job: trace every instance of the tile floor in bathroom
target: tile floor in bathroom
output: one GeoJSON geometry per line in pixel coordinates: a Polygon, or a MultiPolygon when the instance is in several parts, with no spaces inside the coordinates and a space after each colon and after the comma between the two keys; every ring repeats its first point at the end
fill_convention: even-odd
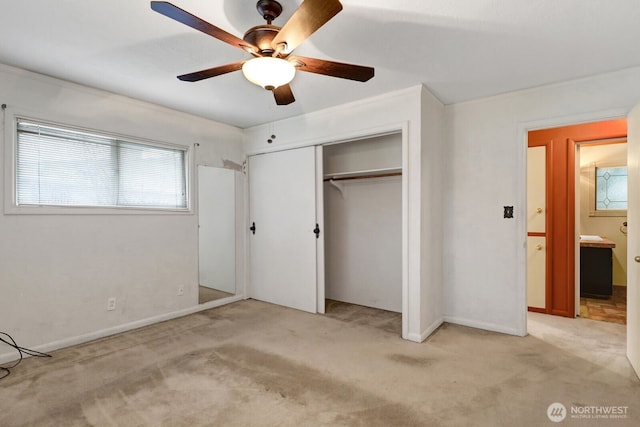
{"type": "Polygon", "coordinates": [[[620,324],[626,324],[626,287],[622,286],[613,286],[613,295],[607,299],[585,298],[580,298],[580,317],[620,324]]]}

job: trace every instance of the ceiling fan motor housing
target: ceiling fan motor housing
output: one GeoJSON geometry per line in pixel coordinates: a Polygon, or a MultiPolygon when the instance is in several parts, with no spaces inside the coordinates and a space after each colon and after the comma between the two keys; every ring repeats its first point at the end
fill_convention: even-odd
{"type": "Polygon", "coordinates": [[[274,50],[271,44],[273,38],[277,35],[280,30],[280,27],[267,24],[251,28],[243,35],[243,40],[258,48],[263,56],[273,54],[274,50]]]}

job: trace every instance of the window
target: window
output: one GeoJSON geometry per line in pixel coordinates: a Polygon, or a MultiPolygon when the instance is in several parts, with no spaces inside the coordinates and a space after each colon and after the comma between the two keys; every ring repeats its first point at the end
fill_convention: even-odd
{"type": "Polygon", "coordinates": [[[588,168],[589,196],[589,216],[594,217],[604,216],[615,217],[627,217],[627,167],[614,164],[607,165],[591,163],[588,168]]]}
{"type": "Polygon", "coordinates": [[[596,167],[596,210],[627,210],[627,167],[596,167]]]}
{"type": "Polygon", "coordinates": [[[18,119],[16,157],[16,205],[58,206],[123,207],[154,208],[180,210],[187,210],[186,167],[186,148],[171,148],[125,140],[110,135],[85,132],[22,119],[18,119]]]}

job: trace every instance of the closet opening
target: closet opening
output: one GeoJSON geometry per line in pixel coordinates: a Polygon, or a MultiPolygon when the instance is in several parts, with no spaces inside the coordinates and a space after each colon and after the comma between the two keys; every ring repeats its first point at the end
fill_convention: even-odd
{"type": "Polygon", "coordinates": [[[329,316],[356,322],[366,322],[386,330],[401,333],[402,329],[402,194],[402,133],[395,133],[353,141],[333,144],[323,146],[323,197],[324,201],[325,313],[329,316]]]}

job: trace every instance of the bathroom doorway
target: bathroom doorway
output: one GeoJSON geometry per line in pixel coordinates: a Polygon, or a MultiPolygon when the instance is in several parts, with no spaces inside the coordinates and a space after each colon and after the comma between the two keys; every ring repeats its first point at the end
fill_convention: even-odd
{"type": "Polygon", "coordinates": [[[576,144],[576,232],[580,235],[576,271],[576,298],[577,316],[590,319],[626,325],[627,275],[627,145],[626,137],[595,141],[589,141],[576,144]]]}
{"type": "MultiPolygon", "coordinates": [[[[580,144],[626,138],[627,126],[626,119],[613,120],[532,131],[528,132],[528,159],[533,158],[532,150],[540,150],[541,166],[528,164],[528,173],[545,168],[539,181],[543,187],[537,201],[528,200],[527,214],[529,226],[533,224],[532,219],[543,217],[542,229],[529,230],[527,281],[529,311],[534,311],[567,317],[577,317],[580,305],[579,275],[580,257],[580,227],[577,219],[580,194],[577,177],[579,173],[578,148],[580,144]],[[532,294],[536,297],[537,305],[532,305],[532,294]],[[532,239],[537,239],[536,244],[532,244],[532,239]]],[[[528,184],[527,192],[528,196],[534,193],[528,184]]]]}

